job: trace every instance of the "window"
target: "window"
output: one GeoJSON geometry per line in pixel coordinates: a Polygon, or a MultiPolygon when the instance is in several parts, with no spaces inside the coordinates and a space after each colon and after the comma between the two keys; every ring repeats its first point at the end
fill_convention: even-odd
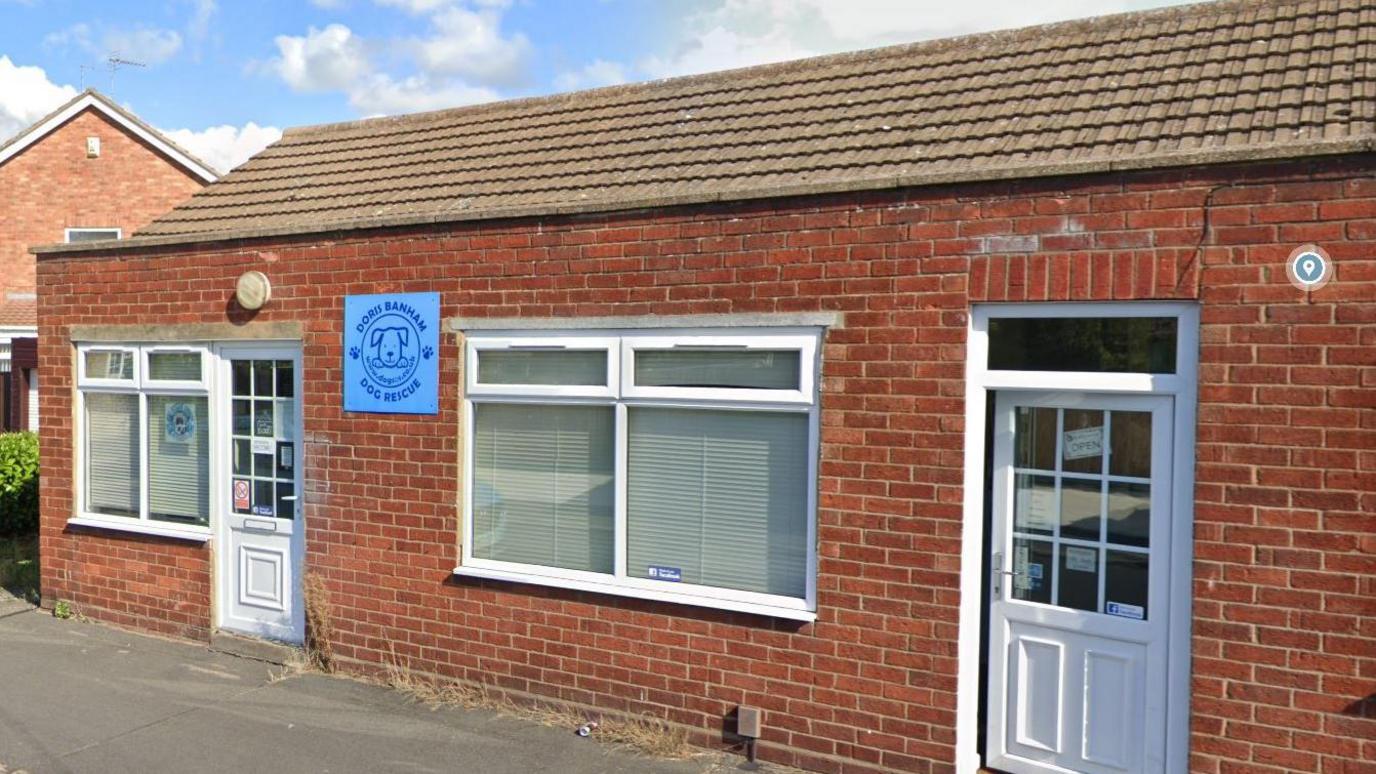
{"type": "Polygon", "coordinates": [[[65,228],[65,242],[70,243],[96,241],[117,240],[122,238],[122,230],[118,228],[103,227],[99,228],[65,228]]]}
{"type": "Polygon", "coordinates": [[[602,335],[470,333],[467,356],[467,503],[462,573],[809,619],[815,607],[815,521],[817,433],[816,375],[819,331],[792,329],[677,333],[654,332],[602,335]]]}
{"type": "Polygon", "coordinates": [[[79,514],[82,519],[125,522],[136,520],[177,530],[199,530],[208,527],[210,502],[210,427],[208,377],[209,353],[201,347],[83,345],[77,350],[81,437],[79,514]]]}
{"type": "Polygon", "coordinates": [[[1034,317],[1010,318],[990,317],[989,322],[989,344],[988,369],[993,370],[1170,373],[1176,372],[1177,319],[1173,317],[1034,317]]]}

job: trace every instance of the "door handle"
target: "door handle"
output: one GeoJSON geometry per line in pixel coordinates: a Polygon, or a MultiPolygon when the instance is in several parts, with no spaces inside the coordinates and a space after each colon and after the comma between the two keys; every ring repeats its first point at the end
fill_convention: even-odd
{"type": "Polygon", "coordinates": [[[1002,592],[1002,585],[1004,576],[1018,576],[1017,571],[1006,570],[1002,570],[1003,552],[995,552],[992,558],[991,569],[992,578],[991,581],[993,596],[996,598],[1000,597],[1002,592]]]}

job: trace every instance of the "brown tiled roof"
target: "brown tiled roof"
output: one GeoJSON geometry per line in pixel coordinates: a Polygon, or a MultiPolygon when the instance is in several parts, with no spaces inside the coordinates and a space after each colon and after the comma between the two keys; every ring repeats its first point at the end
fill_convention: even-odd
{"type": "Polygon", "coordinates": [[[1376,0],[1307,0],[1283,3],[1242,0],[1190,6],[900,46],[705,75],[398,117],[290,130],[279,142],[139,232],[133,243],[179,242],[500,217],[595,211],[806,193],[1362,151],[1376,149],[1376,0]]]}
{"type": "Polygon", "coordinates": [[[7,327],[31,327],[36,326],[36,300],[29,298],[23,299],[6,299],[0,300],[0,326],[7,327]]]}

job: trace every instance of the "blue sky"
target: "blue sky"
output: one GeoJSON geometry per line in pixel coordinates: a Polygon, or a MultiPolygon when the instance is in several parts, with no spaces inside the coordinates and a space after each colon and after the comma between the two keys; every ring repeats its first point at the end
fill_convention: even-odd
{"type": "Polygon", "coordinates": [[[1171,4],[1172,0],[617,0],[37,0],[0,0],[0,136],[9,136],[71,97],[83,84],[101,89],[213,164],[226,170],[276,138],[284,127],[407,112],[685,74],[895,43],[1171,4]],[[146,68],[124,67],[112,76],[104,62],[112,54],[146,63],[146,68]]]}

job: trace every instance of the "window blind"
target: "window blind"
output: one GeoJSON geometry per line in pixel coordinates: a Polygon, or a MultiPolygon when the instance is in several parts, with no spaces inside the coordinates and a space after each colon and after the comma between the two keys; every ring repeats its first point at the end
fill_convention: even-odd
{"type": "Polygon", "coordinates": [[[798,389],[800,378],[800,357],[798,352],[789,350],[771,351],[752,350],[746,351],[676,349],[672,350],[654,350],[642,349],[635,353],[635,383],[640,386],[693,387],[757,389],[798,389]]]}
{"type": "Polygon", "coordinates": [[[485,350],[478,353],[478,380],[479,384],[572,385],[606,385],[608,376],[606,350],[557,350],[535,351],[509,350],[485,350]]]}
{"type": "Polygon", "coordinates": [[[201,356],[199,352],[155,352],[149,354],[148,361],[149,371],[148,378],[154,380],[173,380],[200,381],[202,377],[201,368],[201,356]]]}
{"type": "Polygon", "coordinates": [[[627,575],[648,579],[650,567],[677,569],[683,582],[797,597],[805,597],[807,570],[808,416],[792,413],[648,408],[634,407],[629,412],[627,543],[627,575]]]}
{"type": "Polygon", "coordinates": [[[604,406],[579,406],[480,404],[475,407],[473,462],[473,555],[480,558],[604,573],[612,572],[614,495],[613,490],[614,409],[604,406]]]}
{"type": "Polygon", "coordinates": [[[149,517],[154,520],[207,525],[209,516],[209,478],[208,461],[209,445],[207,399],[203,397],[149,395],[147,401],[149,517]]]}
{"type": "Polygon", "coordinates": [[[85,397],[87,428],[85,477],[87,508],[94,513],[138,517],[140,505],[140,466],[139,399],[138,395],[89,393],[85,397]]]}

